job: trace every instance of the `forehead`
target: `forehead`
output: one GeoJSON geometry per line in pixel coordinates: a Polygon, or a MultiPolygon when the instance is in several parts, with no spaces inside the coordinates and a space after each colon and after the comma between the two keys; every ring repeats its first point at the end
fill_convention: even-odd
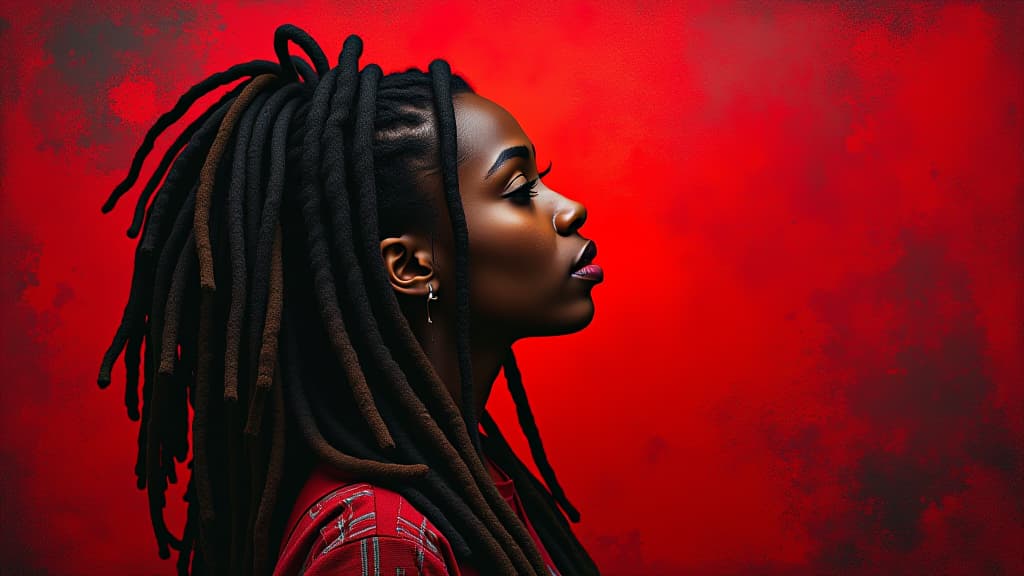
{"type": "Polygon", "coordinates": [[[473,93],[461,93],[453,97],[459,153],[460,158],[471,163],[492,161],[501,150],[513,145],[529,145],[529,140],[520,125],[510,113],[492,101],[473,93]]]}

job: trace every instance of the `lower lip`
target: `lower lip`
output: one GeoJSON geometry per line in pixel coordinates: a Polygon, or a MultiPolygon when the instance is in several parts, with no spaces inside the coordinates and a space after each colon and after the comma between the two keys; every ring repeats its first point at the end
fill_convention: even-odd
{"type": "Polygon", "coordinates": [[[599,265],[593,264],[589,264],[572,273],[571,276],[594,282],[601,282],[604,278],[604,274],[602,269],[599,265]]]}

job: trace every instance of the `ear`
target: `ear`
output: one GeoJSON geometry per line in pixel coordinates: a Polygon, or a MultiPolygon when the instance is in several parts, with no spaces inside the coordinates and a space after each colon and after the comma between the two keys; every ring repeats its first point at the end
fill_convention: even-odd
{"type": "Polygon", "coordinates": [[[403,294],[418,296],[426,295],[428,291],[427,282],[431,283],[432,288],[435,292],[439,289],[437,277],[434,272],[434,266],[428,240],[412,234],[406,234],[399,237],[391,237],[383,239],[380,244],[385,270],[394,289],[403,294]]]}

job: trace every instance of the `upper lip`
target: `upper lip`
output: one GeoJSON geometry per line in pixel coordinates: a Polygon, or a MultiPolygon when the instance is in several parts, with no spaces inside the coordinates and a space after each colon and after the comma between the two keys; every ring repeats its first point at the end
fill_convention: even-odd
{"type": "Polygon", "coordinates": [[[596,244],[593,240],[589,240],[585,245],[578,256],[570,272],[574,272],[591,263],[597,255],[597,248],[596,244]]]}

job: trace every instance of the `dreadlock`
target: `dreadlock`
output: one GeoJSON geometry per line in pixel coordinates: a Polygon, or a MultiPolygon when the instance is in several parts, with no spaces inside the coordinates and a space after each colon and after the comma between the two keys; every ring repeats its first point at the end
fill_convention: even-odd
{"type": "Polygon", "coordinates": [[[362,39],[349,35],[333,69],[316,41],[295,26],[283,25],[274,34],[277,62],[257,60],[234,66],[192,87],[147,133],[126,176],[102,207],[108,213],[136,182],[158,136],[181,118],[198,99],[220,88],[237,83],[183,130],[167,151],[138,198],[128,237],[139,236],[127,305],[97,377],[101,389],[110,385],[113,362],[124,352],[127,416],[139,422],[136,486],[146,490],[159,556],[178,550],[178,574],[270,574],[290,507],[313,461],[323,461],[347,477],[381,485],[402,494],[440,529],[460,557],[493,574],[547,574],[541,554],[522,522],[498,492],[483,462],[485,451],[512,476],[534,526],[563,574],[597,574],[596,566],[573,534],[561,510],[577,523],[580,517],[563,492],[545,455],[511,349],[503,368],[522,428],[546,487],[515,455],[489,414],[475,421],[469,341],[468,230],[459,195],[453,95],[473,90],[440,59],[432,62],[427,73],[417,69],[386,75],[373,63],[359,69],[362,39]],[[461,411],[416,339],[390,285],[379,248],[380,239],[422,220],[429,203],[412,183],[414,169],[440,166],[456,253],[456,339],[462,388],[461,411]],[[180,539],[170,532],[163,515],[167,483],[177,483],[177,464],[187,459],[190,408],[192,441],[186,522],[180,539]],[[289,53],[289,42],[299,46],[311,63],[289,53]]]}

